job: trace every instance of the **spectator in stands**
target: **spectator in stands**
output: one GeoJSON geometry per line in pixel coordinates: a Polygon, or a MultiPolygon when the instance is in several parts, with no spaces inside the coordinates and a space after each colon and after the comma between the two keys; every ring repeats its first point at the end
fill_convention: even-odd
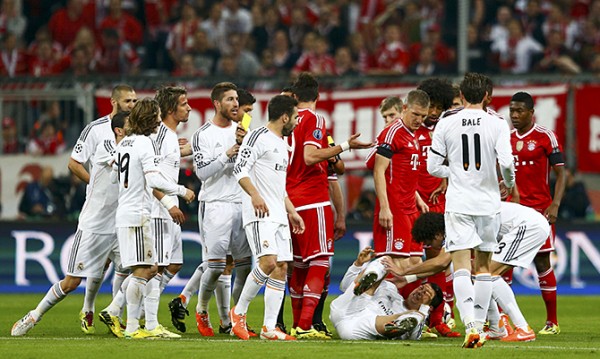
{"type": "Polygon", "coordinates": [[[184,77],[198,77],[206,75],[202,71],[197,68],[195,64],[193,55],[188,53],[183,55],[180,60],[178,66],[172,73],[173,76],[184,77]]]}
{"type": "Polygon", "coordinates": [[[376,196],[374,190],[364,190],[361,194],[355,207],[354,210],[350,211],[348,215],[349,219],[365,221],[372,222],[374,216],[374,212],[376,196]]]}
{"type": "Polygon", "coordinates": [[[215,73],[217,64],[220,56],[220,52],[209,41],[206,31],[202,29],[198,29],[194,35],[193,42],[190,53],[193,57],[194,63],[196,68],[205,75],[212,75],[215,73]]]}
{"type": "Polygon", "coordinates": [[[17,154],[25,152],[25,145],[19,136],[15,120],[9,117],[4,117],[2,120],[2,154],[17,154]]]}
{"type": "Polygon", "coordinates": [[[170,58],[177,68],[179,64],[180,59],[183,54],[189,51],[193,44],[194,40],[194,36],[200,27],[200,21],[197,16],[195,8],[189,4],[186,3],[182,5],[181,14],[181,18],[172,28],[167,39],[166,45],[170,58]]]}
{"type": "Polygon", "coordinates": [[[304,45],[303,53],[297,61],[292,71],[292,73],[297,75],[302,72],[309,72],[315,75],[335,75],[336,67],[335,59],[329,54],[329,43],[325,37],[311,32],[306,35],[304,45]]]}
{"type": "Polygon", "coordinates": [[[496,21],[491,25],[489,33],[489,38],[491,42],[491,48],[500,48],[505,45],[508,41],[509,37],[509,32],[508,25],[512,18],[512,12],[509,6],[505,5],[498,7],[496,14],[496,21]]]}
{"type": "Polygon", "coordinates": [[[408,70],[410,62],[410,56],[405,45],[401,40],[400,26],[394,24],[390,24],[385,27],[382,43],[375,54],[375,62],[376,67],[369,72],[375,74],[386,74],[390,75],[397,74],[405,74],[408,70]]]}
{"type": "Polygon", "coordinates": [[[570,17],[563,5],[556,2],[552,2],[545,21],[542,25],[542,29],[547,42],[552,31],[559,31],[563,34],[564,44],[568,49],[571,49],[578,34],[578,28],[576,23],[570,17]]]}
{"type": "Polygon", "coordinates": [[[274,41],[277,31],[285,31],[285,27],[281,24],[278,12],[275,7],[271,6],[265,8],[255,5],[253,8],[253,13],[254,27],[251,33],[251,37],[255,43],[254,50],[257,56],[261,55],[265,49],[271,47],[274,41]],[[262,23],[257,23],[257,19],[254,13],[256,8],[259,11],[264,11],[264,16],[260,16],[263,20],[262,23]]]}
{"type": "Polygon", "coordinates": [[[121,41],[127,42],[134,46],[138,46],[142,44],[143,38],[143,28],[139,20],[134,17],[123,10],[122,0],[110,0],[109,3],[108,14],[101,22],[99,28],[101,33],[106,29],[115,29],[121,41]]]}
{"type": "Polygon", "coordinates": [[[351,52],[353,60],[356,64],[357,68],[360,73],[367,73],[374,65],[374,56],[370,52],[365,44],[364,39],[361,33],[357,32],[349,36],[349,45],[351,52]]]}
{"type": "Polygon", "coordinates": [[[238,71],[237,61],[235,57],[231,55],[222,55],[218,63],[216,71],[216,75],[222,76],[225,79],[234,81],[239,80],[238,76],[241,75],[238,71]]]}
{"type": "Polygon", "coordinates": [[[290,24],[288,28],[288,38],[290,42],[291,47],[291,51],[299,53],[304,50],[302,46],[304,41],[306,34],[312,31],[310,25],[308,25],[306,17],[306,12],[303,8],[299,7],[293,7],[291,13],[290,24]]]}
{"type": "Polygon", "coordinates": [[[127,42],[121,42],[116,29],[112,28],[105,28],[102,32],[101,40],[100,55],[97,59],[97,69],[99,73],[108,74],[134,75],[138,72],[141,61],[135,49],[127,42]]]}
{"type": "Polygon", "coordinates": [[[35,56],[37,49],[38,44],[42,42],[49,41],[51,44],[52,51],[52,55],[56,61],[60,61],[63,56],[63,47],[57,42],[53,40],[49,30],[47,26],[42,26],[35,32],[35,39],[28,45],[27,52],[28,56],[35,56]]]}
{"type": "Polygon", "coordinates": [[[64,74],[71,75],[77,77],[88,76],[94,73],[94,70],[90,67],[95,63],[95,59],[91,56],[94,55],[90,53],[86,47],[81,46],[74,48],[69,56],[67,56],[65,60],[68,61],[69,65],[64,74]]]}
{"type": "Polygon", "coordinates": [[[225,24],[225,28],[229,37],[232,34],[240,34],[244,44],[247,43],[249,35],[253,28],[252,16],[250,11],[242,7],[239,0],[224,0],[223,3],[222,14],[222,18],[225,24]]]}
{"type": "Polygon", "coordinates": [[[29,74],[36,77],[54,75],[61,73],[64,69],[62,63],[54,56],[51,41],[47,40],[43,40],[37,43],[35,54],[30,54],[29,67],[29,74]]]}
{"type": "Polygon", "coordinates": [[[15,35],[7,31],[2,38],[2,43],[0,49],[0,75],[3,76],[14,77],[18,75],[22,75],[27,73],[28,69],[27,57],[25,51],[18,47],[17,39],[15,35]]]}
{"type": "Polygon", "coordinates": [[[299,56],[299,54],[291,50],[287,33],[285,30],[277,30],[274,35],[273,41],[271,49],[273,53],[273,61],[279,72],[283,72],[287,73],[292,69],[296,62],[299,56]]]}
{"type": "Polygon", "coordinates": [[[27,146],[27,153],[34,155],[53,155],[63,153],[66,147],[64,142],[62,133],[57,129],[57,125],[52,121],[47,121],[40,123],[39,128],[35,129],[34,133],[27,146]]]}
{"type": "Polygon", "coordinates": [[[521,13],[520,18],[524,28],[525,33],[532,37],[535,40],[542,44],[545,44],[545,37],[542,29],[542,25],[545,20],[545,16],[542,10],[541,5],[539,0],[528,0],[525,11],[521,13]]]}
{"type": "Polygon", "coordinates": [[[260,62],[254,53],[246,49],[246,41],[247,37],[242,34],[234,33],[229,35],[229,43],[231,50],[230,54],[235,60],[238,74],[242,74],[245,76],[257,76],[260,69],[260,62]]]}
{"type": "Polygon", "coordinates": [[[340,25],[339,14],[332,4],[324,3],[319,7],[319,18],[315,28],[316,32],[327,40],[330,46],[329,53],[335,53],[338,48],[345,45],[348,34],[347,30],[340,25]]]}
{"type": "MultiPolygon", "coordinates": [[[[565,192],[558,211],[558,218],[566,220],[593,218],[594,212],[589,198],[584,183],[576,178],[576,172],[574,168],[565,168],[566,182],[565,192]]],[[[551,186],[551,190],[554,191],[555,180],[553,179],[551,186]]]]}
{"type": "Polygon", "coordinates": [[[540,61],[536,64],[535,69],[540,72],[553,73],[577,74],[581,72],[581,68],[572,60],[571,53],[564,44],[563,32],[556,30],[551,30],[547,37],[547,44],[540,61]]]}
{"type": "Polygon", "coordinates": [[[179,0],[156,0],[152,1],[143,1],[144,5],[144,9],[147,39],[144,44],[146,49],[145,64],[146,68],[171,68],[171,62],[165,45],[171,29],[171,23],[176,17],[176,11],[178,7],[179,0]]]}
{"type": "Polygon", "coordinates": [[[598,77],[600,77],[600,53],[598,53],[594,55],[593,56],[588,67],[589,71],[596,75],[598,77]]]}
{"type": "Polygon", "coordinates": [[[473,24],[469,24],[467,30],[467,41],[468,51],[467,55],[469,64],[469,71],[481,73],[497,72],[498,69],[495,63],[491,61],[490,54],[490,42],[483,40],[477,28],[473,24]]]}
{"type": "Polygon", "coordinates": [[[408,73],[412,75],[427,76],[433,76],[438,75],[443,72],[443,66],[436,61],[434,52],[434,48],[430,46],[421,47],[417,63],[411,66],[408,73]]]}
{"type": "Polygon", "coordinates": [[[58,209],[56,203],[53,175],[53,169],[50,167],[44,167],[41,171],[39,179],[32,181],[26,186],[18,208],[20,218],[25,219],[48,218],[57,217],[58,213],[58,209]]]}
{"type": "Polygon", "coordinates": [[[229,50],[227,39],[227,32],[226,25],[222,17],[222,4],[219,2],[215,2],[210,8],[209,17],[201,23],[201,27],[205,32],[207,34],[212,45],[212,47],[218,48],[221,53],[227,53],[229,50]]]}
{"type": "Polygon", "coordinates": [[[441,29],[438,24],[434,24],[428,27],[426,34],[423,39],[423,41],[413,44],[410,49],[411,53],[411,61],[414,63],[420,60],[421,52],[421,48],[426,47],[430,47],[433,52],[433,59],[437,66],[437,73],[444,72],[450,69],[455,60],[456,55],[454,49],[452,49],[442,42],[441,29]]]}
{"type": "Polygon", "coordinates": [[[342,46],[337,49],[335,53],[335,75],[342,76],[350,76],[359,75],[359,71],[358,71],[354,62],[353,63],[352,55],[350,49],[346,46],[342,46]]]}
{"type": "Polygon", "coordinates": [[[23,37],[27,24],[27,19],[22,15],[21,2],[16,0],[3,0],[0,10],[0,36],[1,36],[8,32],[12,33],[16,36],[19,43],[23,43],[24,37],[23,37]]]}
{"type": "Polygon", "coordinates": [[[61,44],[66,49],[73,41],[76,35],[81,28],[87,26],[95,30],[95,21],[94,14],[84,10],[84,6],[82,0],[68,0],[66,6],[56,11],[52,16],[48,25],[53,39],[61,44]]]}
{"type": "Polygon", "coordinates": [[[70,174],[61,179],[64,183],[61,190],[64,205],[62,216],[71,221],[76,221],[78,218],[86,198],[86,183],[81,180],[74,174],[70,172],[70,174]]]}
{"type": "Polygon", "coordinates": [[[258,75],[264,77],[270,77],[278,75],[278,69],[274,63],[273,54],[271,49],[267,48],[267,49],[263,50],[261,58],[261,64],[260,62],[261,67],[259,71],[258,75]]]}
{"type": "Polygon", "coordinates": [[[534,56],[543,52],[543,46],[529,36],[524,35],[521,23],[517,20],[511,20],[508,25],[509,33],[509,37],[507,41],[503,42],[497,42],[492,45],[492,51],[498,54],[500,69],[503,72],[518,74],[527,73],[532,68],[532,61],[534,56]]]}
{"type": "Polygon", "coordinates": [[[600,22],[590,19],[585,19],[580,24],[580,31],[575,41],[573,50],[576,51],[574,58],[579,65],[585,68],[588,68],[595,54],[599,52],[600,46],[600,22]]]}

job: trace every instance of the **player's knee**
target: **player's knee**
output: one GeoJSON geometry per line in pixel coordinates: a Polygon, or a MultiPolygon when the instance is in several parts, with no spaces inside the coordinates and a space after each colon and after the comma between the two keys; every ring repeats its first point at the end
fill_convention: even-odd
{"type": "Polygon", "coordinates": [[[82,279],[78,277],[72,277],[68,276],[62,281],[61,282],[61,288],[65,294],[71,292],[77,288],[80,284],[82,279]]]}

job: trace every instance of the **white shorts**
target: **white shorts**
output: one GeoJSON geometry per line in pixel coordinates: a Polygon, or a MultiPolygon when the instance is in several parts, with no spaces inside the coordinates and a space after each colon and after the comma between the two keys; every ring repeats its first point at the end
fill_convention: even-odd
{"type": "Polygon", "coordinates": [[[116,234],[98,234],[83,230],[77,229],[69,255],[69,260],[67,268],[67,275],[75,277],[80,277],[101,278],[108,258],[119,266],[121,261],[119,253],[119,248],[116,234]]]}
{"type": "Polygon", "coordinates": [[[371,310],[367,307],[362,311],[354,315],[341,318],[337,318],[334,312],[330,313],[330,318],[338,334],[342,340],[374,340],[381,337],[376,329],[376,317],[381,314],[371,310]]]}
{"type": "Polygon", "coordinates": [[[206,252],[206,260],[225,259],[229,251],[234,259],[238,259],[251,257],[252,253],[245,236],[242,226],[242,203],[217,202],[201,202],[199,211],[202,219],[199,222],[200,232],[206,252]]]}
{"type": "Polygon", "coordinates": [[[182,264],[183,262],[181,235],[181,227],[169,219],[156,218],[152,218],[153,230],[157,260],[158,266],[167,266],[170,264],[182,264]]]}
{"type": "Polygon", "coordinates": [[[497,246],[497,235],[499,231],[501,221],[499,213],[493,215],[481,216],[477,216],[451,212],[446,212],[444,216],[446,233],[445,248],[447,252],[469,249],[477,249],[483,252],[492,252],[496,250],[497,246]]]}
{"type": "Polygon", "coordinates": [[[253,254],[257,258],[267,255],[277,255],[277,262],[288,262],[293,260],[291,236],[289,225],[285,224],[276,223],[268,221],[256,221],[249,223],[244,227],[247,239],[253,254]]]}
{"type": "Polygon", "coordinates": [[[500,239],[498,243],[497,249],[492,256],[493,261],[517,267],[527,268],[531,263],[541,247],[546,241],[550,232],[550,225],[543,217],[542,220],[532,220],[528,225],[524,225],[514,228],[500,239]]]}
{"type": "Polygon", "coordinates": [[[152,265],[156,264],[157,260],[155,252],[153,234],[151,229],[150,220],[146,220],[142,226],[138,227],[117,227],[117,234],[123,267],[126,268],[141,265],[152,265]]]}

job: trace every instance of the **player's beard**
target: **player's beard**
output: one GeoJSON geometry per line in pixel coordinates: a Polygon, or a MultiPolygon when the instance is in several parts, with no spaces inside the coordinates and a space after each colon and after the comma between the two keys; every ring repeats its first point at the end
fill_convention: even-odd
{"type": "Polygon", "coordinates": [[[285,126],[282,129],[282,134],[283,136],[287,136],[291,135],[294,129],[295,129],[295,125],[293,125],[289,122],[283,125],[285,126]]]}
{"type": "Polygon", "coordinates": [[[237,122],[236,116],[229,113],[230,110],[226,110],[222,109],[220,113],[222,117],[226,119],[231,122],[237,122]]]}

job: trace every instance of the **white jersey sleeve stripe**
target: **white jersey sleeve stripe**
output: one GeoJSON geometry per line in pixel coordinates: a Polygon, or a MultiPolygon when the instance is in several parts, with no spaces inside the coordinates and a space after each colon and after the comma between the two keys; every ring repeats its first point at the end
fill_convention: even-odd
{"type": "Polygon", "coordinates": [[[546,128],[540,126],[536,124],[535,126],[535,130],[541,133],[543,133],[547,135],[550,140],[551,144],[551,145],[553,148],[557,148],[558,146],[558,142],[554,132],[546,128]]]}

